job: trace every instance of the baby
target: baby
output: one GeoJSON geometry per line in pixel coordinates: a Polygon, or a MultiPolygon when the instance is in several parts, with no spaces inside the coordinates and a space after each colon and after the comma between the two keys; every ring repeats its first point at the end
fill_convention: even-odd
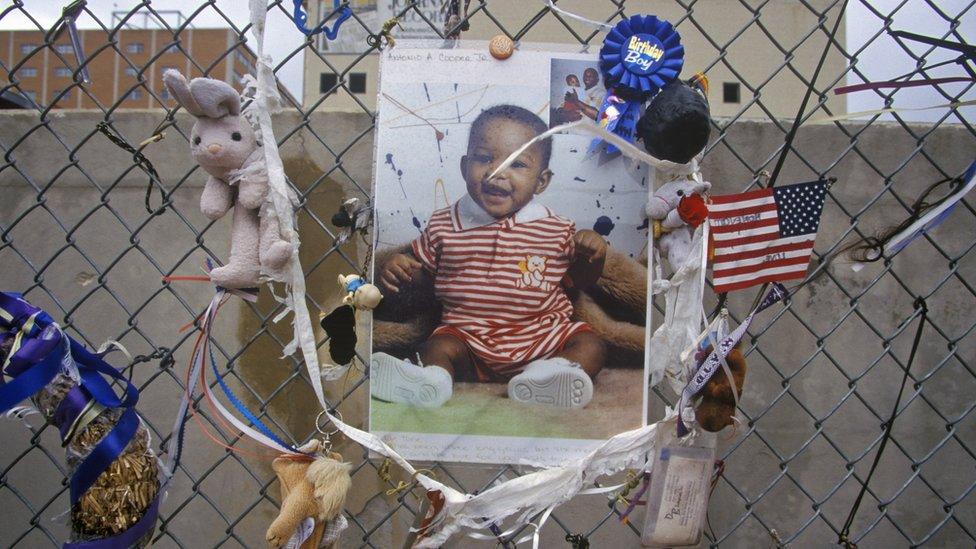
{"type": "Polygon", "coordinates": [[[374,353],[371,362],[371,393],[377,399],[428,407],[442,406],[452,395],[453,381],[508,381],[508,397],[521,402],[579,408],[592,399],[592,380],[603,366],[604,344],[586,323],[571,321],[573,309],[563,286],[586,288],[602,275],[607,243],[593,230],[575,230],[575,225],[532,199],[546,190],[553,175],[548,168],[552,142],[544,140],[525,150],[510,166],[489,179],[496,167],[514,151],[548,128],[538,116],[518,106],[498,105],[483,111],[471,125],[467,149],[459,164],[468,194],[448,208],[433,212],[422,235],[412,243],[412,253],[394,255],[382,268],[377,278],[386,291],[398,293],[400,286],[422,276],[433,277],[436,298],[443,304],[441,323],[420,350],[418,366],[383,353],[374,353]]]}
{"type": "Polygon", "coordinates": [[[581,86],[580,81],[578,76],[574,74],[570,74],[566,76],[566,86],[564,89],[564,101],[562,108],[568,111],[573,111],[578,112],[579,110],[578,104],[580,103],[581,98],[585,97],[584,91],[581,86]]]}

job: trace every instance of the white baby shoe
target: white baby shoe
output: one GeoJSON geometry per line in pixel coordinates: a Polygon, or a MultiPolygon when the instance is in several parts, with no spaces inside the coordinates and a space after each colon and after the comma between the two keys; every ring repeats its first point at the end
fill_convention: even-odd
{"type": "Polygon", "coordinates": [[[418,366],[407,360],[400,359],[382,352],[372,353],[370,375],[370,390],[372,397],[384,401],[422,407],[440,407],[451,398],[453,390],[453,381],[449,372],[440,366],[418,366]]]}
{"type": "Polygon", "coordinates": [[[567,408],[583,408],[589,403],[593,395],[593,384],[589,376],[578,364],[561,357],[537,360],[526,365],[524,371],[511,379],[508,385],[509,398],[516,401],[531,404],[539,404],[567,408]]]}

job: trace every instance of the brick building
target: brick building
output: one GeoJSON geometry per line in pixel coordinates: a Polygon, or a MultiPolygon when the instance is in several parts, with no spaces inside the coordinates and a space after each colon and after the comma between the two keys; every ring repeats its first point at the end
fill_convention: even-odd
{"type": "MultiPolygon", "coordinates": [[[[239,34],[228,28],[185,28],[174,37],[173,33],[162,29],[138,29],[124,28],[111,35],[102,30],[78,30],[88,64],[91,84],[75,84],[82,79],[73,77],[78,65],[67,31],[51,43],[45,43],[45,33],[41,31],[0,31],[0,59],[6,68],[4,87],[5,95],[18,94],[26,96],[43,107],[78,109],[117,106],[121,108],[156,108],[175,105],[162,83],[162,72],[169,68],[176,68],[190,77],[207,76],[223,80],[238,86],[244,74],[254,73],[255,54],[241,42],[239,34]]],[[[279,87],[281,94],[288,94],[284,88],[279,87]]]]}

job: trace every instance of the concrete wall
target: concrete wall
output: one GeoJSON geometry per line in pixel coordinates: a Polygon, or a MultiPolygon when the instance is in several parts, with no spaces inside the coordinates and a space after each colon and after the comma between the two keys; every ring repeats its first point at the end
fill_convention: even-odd
{"type": "MultiPolygon", "coordinates": [[[[895,259],[889,271],[875,263],[856,273],[843,260],[794,297],[789,307],[764,313],[753,327],[749,351],[743,426],[721,443],[728,468],[709,506],[711,524],[728,547],[771,546],[770,528],[786,539],[801,530],[793,545],[818,548],[837,540],[829,526],[840,528],[858,487],[845,466],[875,441],[893,402],[902,371],[886,350],[905,363],[913,327],[897,332],[912,310],[912,292],[925,295],[935,329],[927,329],[912,371],[921,388],[899,421],[871,489],[884,500],[902,491],[873,533],[860,544],[865,547],[907,545],[891,521],[919,540],[946,517],[943,506],[963,496],[972,482],[974,461],[967,449],[976,441],[976,427],[969,413],[976,384],[972,371],[976,354],[972,309],[976,256],[971,250],[976,221],[971,209],[962,208],[931,235],[946,254],[921,240],[895,259]],[[920,463],[915,477],[905,453],[920,463]]],[[[22,291],[91,344],[117,338],[136,356],[159,346],[174,350],[175,368],[160,370],[157,361],[137,365],[133,373],[144,394],[139,409],[158,435],[170,432],[192,343],[192,335],[178,331],[209,303],[211,288],[201,283],[161,283],[160,273],[197,274],[207,251],[226,257],[228,222],[207,223],[196,207],[204,175],[188,157],[186,141],[172,128],[146,151],[173,197],[174,207],[151,219],[142,206],[146,177],[131,167],[130,158],[93,130],[101,115],[85,111],[57,111],[47,124],[64,139],[60,144],[31,112],[0,113],[0,139],[7,161],[0,166],[0,280],[4,289],[22,291]]],[[[875,200],[887,182],[907,202],[939,176],[926,156],[956,175],[972,160],[976,139],[961,126],[903,128],[892,123],[848,127],[858,138],[855,150],[849,137],[832,125],[804,127],[795,144],[810,166],[791,156],[779,182],[805,182],[824,170],[839,178],[825,209],[817,250],[826,251],[856,223],[869,234],[905,216],[890,192],[875,200]]],[[[303,264],[308,271],[309,295],[325,309],[335,303],[335,275],[361,263],[365,250],[354,245],[319,262],[333,244],[328,219],[345,197],[366,196],[370,186],[373,136],[368,115],[315,113],[305,126],[294,111],[275,117],[279,140],[290,132],[281,150],[287,174],[307,195],[307,206],[322,222],[300,215],[303,264]]],[[[263,532],[273,516],[277,490],[264,455],[229,456],[189,425],[185,466],[191,476],[178,475],[163,515],[177,513],[167,527],[186,546],[211,546],[232,536],[231,545],[263,546],[263,532]]],[[[269,400],[269,416],[294,434],[310,432],[316,409],[314,398],[289,359],[279,358],[289,326],[260,327],[275,304],[266,289],[255,307],[231,301],[221,313],[216,339],[245,383],[234,381],[235,389],[253,404],[255,395],[269,400]]],[[[45,429],[31,449],[32,436],[16,421],[0,421],[0,546],[49,544],[40,527],[63,536],[64,525],[49,520],[66,509],[67,497],[56,463],[63,457],[52,428],[45,429]],[[32,518],[23,500],[39,512],[38,527],[19,540],[32,518]]],[[[774,159],[783,135],[771,122],[738,122],[720,134],[702,169],[718,194],[743,190],[756,168],[774,159]]],[[[367,530],[381,525],[369,538],[374,547],[396,546],[413,518],[401,507],[390,522],[382,520],[397,505],[396,496],[384,496],[373,465],[358,469],[348,508],[367,530]]],[[[555,515],[573,532],[590,530],[608,511],[603,496],[585,496],[561,508],[555,515]]],[[[952,506],[953,517],[931,538],[934,546],[969,544],[957,521],[973,532],[976,510],[971,497],[952,506]]],[[[368,392],[355,375],[327,387],[331,395],[350,394],[341,409],[348,421],[362,425],[368,392]]],[[[162,111],[116,112],[115,124],[132,142],[144,139],[163,117],[162,111]]],[[[589,537],[593,547],[636,547],[633,531],[611,520],[589,537]]],[[[480,488],[498,472],[493,468],[449,466],[468,491],[480,488]]],[[[732,294],[729,306],[738,319],[749,306],[754,291],[732,294]]],[[[877,504],[868,495],[854,531],[877,519],[877,504]]],[[[546,547],[564,547],[562,531],[548,525],[542,536],[546,547]]],[[[345,546],[359,546],[363,531],[353,525],[345,546]]],[[[346,459],[359,463],[361,450],[344,444],[346,459]]],[[[862,479],[874,451],[854,467],[862,479]]],[[[180,115],[177,125],[188,133],[191,120],[180,115]]],[[[661,402],[654,402],[651,418],[660,417],[661,402]]],[[[251,444],[242,443],[245,451],[263,454],[251,444]]],[[[474,545],[460,538],[453,546],[474,545]]]]}
{"type": "MultiPolygon", "coordinates": [[[[705,71],[710,81],[709,100],[714,115],[756,118],[795,116],[797,100],[807,88],[797,73],[807,78],[813,73],[826,41],[825,33],[818,32],[807,38],[819,21],[811,9],[821,11],[833,4],[829,1],[797,2],[774,0],[761,4],[759,22],[751,22],[755,14],[738,0],[712,0],[695,4],[686,10],[680,3],[667,0],[628,0],[623,7],[626,15],[652,14],[677,24],[686,53],[682,77],[687,78],[696,72],[705,71]],[[723,103],[722,85],[726,82],[740,84],[740,103],[723,103]],[[767,111],[755,106],[743,109],[756,95],[767,111]],[[789,58],[793,69],[779,67],[789,58]]],[[[305,51],[304,106],[308,107],[321,99],[319,74],[333,70],[321,59],[321,54],[336,71],[366,72],[367,92],[353,96],[343,90],[329,98],[319,109],[361,112],[360,102],[375,110],[378,79],[378,54],[360,57],[368,47],[362,41],[348,54],[316,52],[310,48],[305,51]]],[[[545,8],[541,3],[521,0],[491,0],[482,11],[475,13],[477,2],[471,5],[471,29],[463,33],[463,39],[488,40],[502,32],[500,26],[514,35],[545,8]]],[[[524,42],[574,44],[581,42],[555,16],[546,14],[519,39],[524,42]]],[[[558,7],[588,18],[603,21],[615,12],[614,3],[589,0],[561,0],[558,7]]],[[[828,56],[818,81],[821,87],[838,79],[847,67],[844,57],[833,49],[828,56]]],[[[595,31],[591,26],[563,18],[578,36],[587,38],[595,31]]],[[[827,103],[833,113],[844,112],[847,106],[843,97],[829,96],[827,103]]],[[[603,35],[599,32],[589,43],[593,52],[599,51],[603,35]]],[[[832,29],[837,8],[833,8],[823,27],[832,29]]],[[[843,23],[838,30],[837,43],[844,44],[845,29],[843,23]]],[[[320,13],[331,13],[333,3],[327,0],[320,13]]]]}

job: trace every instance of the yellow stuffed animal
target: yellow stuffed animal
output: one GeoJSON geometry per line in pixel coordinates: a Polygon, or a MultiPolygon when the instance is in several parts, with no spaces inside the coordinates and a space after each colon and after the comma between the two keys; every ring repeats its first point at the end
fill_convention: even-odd
{"type": "MultiPolygon", "coordinates": [[[[334,453],[315,457],[305,456],[282,455],[273,461],[272,467],[278,478],[281,488],[281,508],[278,516],[272,523],[266,533],[266,538],[272,548],[281,547],[287,543],[306,519],[314,519],[314,530],[300,545],[300,549],[316,549],[321,546],[332,547],[336,544],[339,534],[346,524],[342,511],[346,495],[351,485],[350,464],[343,462],[341,455],[334,453]]],[[[302,449],[309,453],[316,453],[319,449],[318,441],[302,449]]]]}

